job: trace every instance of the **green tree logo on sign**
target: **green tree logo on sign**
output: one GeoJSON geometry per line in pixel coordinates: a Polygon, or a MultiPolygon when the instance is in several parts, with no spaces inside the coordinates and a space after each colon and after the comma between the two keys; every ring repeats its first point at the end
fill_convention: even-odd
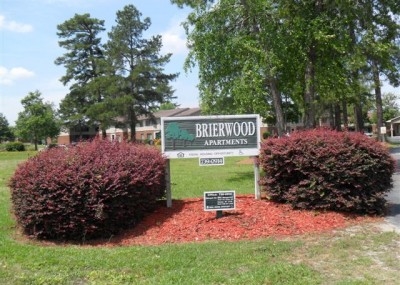
{"type": "Polygon", "coordinates": [[[176,141],[178,140],[182,140],[184,144],[185,148],[188,141],[193,142],[195,138],[194,134],[190,134],[187,130],[181,130],[177,122],[173,122],[167,125],[165,136],[166,139],[172,139],[173,145],[173,149],[175,149],[176,141]]]}

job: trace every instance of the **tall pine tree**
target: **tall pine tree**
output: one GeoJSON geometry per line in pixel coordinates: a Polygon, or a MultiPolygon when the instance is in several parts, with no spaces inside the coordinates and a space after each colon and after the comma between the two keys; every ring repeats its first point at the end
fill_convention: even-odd
{"type": "Polygon", "coordinates": [[[162,44],[161,35],[154,36],[149,39],[143,38],[143,32],[150,28],[151,22],[149,18],[142,19],[142,14],[132,5],[127,5],[121,10],[117,12],[116,24],[108,34],[109,40],[106,45],[108,59],[112,66],[114,72],[115,92],[116,97],[114,101],[121,114],[126,118],[131,134],[130,140],[135,141],[136,137],[136,126],[139,115],[150,115],[163,103],[170,102],[173,97],[173,90],[169,83],[176,78],[179,74],[168,74],[164,73],[164,67],[170,60],[171,54],[164,55],[160,55],[162,44]]]}

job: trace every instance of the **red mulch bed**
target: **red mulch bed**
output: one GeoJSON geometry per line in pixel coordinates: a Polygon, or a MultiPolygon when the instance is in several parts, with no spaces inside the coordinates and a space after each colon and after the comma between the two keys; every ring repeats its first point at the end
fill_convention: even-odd
{"type": "Polygon", "coordinates": [[[100,246],[151,245],[170,243],[198,242],[208,240],[224,240],[228,241],[272,237],[280,237],[298,235],[309,233],[327,232],[336,229],[344,228],[356,224],[377,221],[381,218],[374,217],[349,215],[332,212],[320,212],[300,210],[293,210],[289,205],[279,204],[265,200],[256,200],[252,195],[237,195],[236,200],[236,210],[224,211],[222,218],[216,219],[216,212],[205,212],[202,198],[179,200],[174,200],[171,208],[167,208],[164,201],[162,206],[148,216],[134,228],[106,241],[98,241],[88,244],[100,246]]]}

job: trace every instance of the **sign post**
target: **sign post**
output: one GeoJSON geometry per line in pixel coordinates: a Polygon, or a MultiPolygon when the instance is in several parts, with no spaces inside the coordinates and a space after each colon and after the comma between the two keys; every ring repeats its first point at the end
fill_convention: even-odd
{"type": "Polygon", "coordinates": [[[260,199],[261,199],[260,187],[259,186],[260,175],[260,171],[258,163],[259,162],[255,160],[258,158],[254,157],[254,174],[255,192],[255,198],[259,200],[260,199]]]}
{"type": "Polygon", "coordinates": [[[171,160],[167,159],[166,164],[166,174],[165,172],[166,178],[166,192],[167,206],[168,208],[172,207],[172,201],[171,184],[170,166],[170,161],[171,160]]]}

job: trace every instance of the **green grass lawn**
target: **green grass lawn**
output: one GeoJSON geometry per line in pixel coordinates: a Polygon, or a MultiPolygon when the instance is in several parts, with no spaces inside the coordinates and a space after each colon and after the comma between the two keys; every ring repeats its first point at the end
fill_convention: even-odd
{"type": "Polygon", "coordinates": [[[205,191],[235,190],[237,194],[254,194],[255,188],[253,164],[241,163],[241,162],[247,159],[242,157],[225,157],[225,165],[221,166],[199,166],[199,159],[174,159],[170,161],[171,177],[171,190],[173,199],[177,199],[195,197],[202,197],[205,191]]]}
{"type": "MultiPolygon", "coordinates": [[[[19,163],[35,153],[26,152],[16,153],[0,152],[0,284],[153,284],[322,284],[396,284],[400,278],[400,236],[392,232],[383,233],[371,228],[364,228],[321,235],[309,235],[280,240],[274,238],[249,241],[232,242],[212,241],[199,243],[173,244],[158,246],[102,247],[86,247],[66,244],[56,246],[24,241],[16,235],[15,223],[10,213],[10,195],[7,186],[7,181],[19,163]]],[[[172,195],[174,199],[202,196],[204,191],[217,190],[234,190],[238,193],[254,193],[253,165],[239,164],[240,158],[226,158],[226,166],[198,167],[198,160],[171,160],[172,186],[172,195]]]]}

